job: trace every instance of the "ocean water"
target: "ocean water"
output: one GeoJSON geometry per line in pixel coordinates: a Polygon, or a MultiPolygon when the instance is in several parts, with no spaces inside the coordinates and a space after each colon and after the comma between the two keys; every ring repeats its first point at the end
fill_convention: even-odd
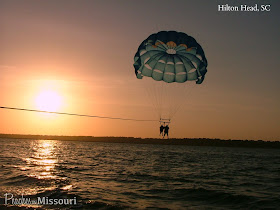
{"type": "Polygon", "coordinates": [[[0,139],[0,208],[18,208],[31,209],[35,208],[68,209],[262,209],[266,208],[275,209],[280,209],[280,151],[276,149],[260,149],[213,147],[198,147],[167,145],[144,145],[117,143],[85,142],[69,141],[0,139]],[[40,196],[49,199],[76,199],[76,205],[44,205],[26,204],[14,206],[9,199],[5,205],[5,197],[7,193],[15,198],[26,198],[35,199],[40,196]]]}

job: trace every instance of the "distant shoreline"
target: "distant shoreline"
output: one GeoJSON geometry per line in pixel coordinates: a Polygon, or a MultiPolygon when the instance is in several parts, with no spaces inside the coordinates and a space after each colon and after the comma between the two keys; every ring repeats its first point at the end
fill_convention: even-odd
{"type": "Polygon", "coordinates": [[[263,148],[280,149],[280,141],[266,141],[260,140],[256,141],[252,140],[230,140],[214,139],[200,138],[190,139],[192,138],[176,139],[172,138],[172,139],[147,138],[122,137],[105,137],[83,136],[68,136],[46,135],[33,135],[11,134],[0,134],[0,138],[5,139],[19,139],[42,140],[56,140],[79,141],[101,142],[114,143],[119,143],[142,144],[151,144],[172,145],[176,145],[199,146],[204,146],[227,147],[233,147],[256,148],[263,148]]]}

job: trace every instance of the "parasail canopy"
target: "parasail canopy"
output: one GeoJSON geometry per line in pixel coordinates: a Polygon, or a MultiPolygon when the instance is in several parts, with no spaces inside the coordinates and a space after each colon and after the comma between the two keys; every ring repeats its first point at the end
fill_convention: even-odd
{"type": "Polygon", "coordinates": [[[171,31],[161,31],[151,35],[141,43],[134,57],[134,65],[136,77],[141,80],[144,77],[150,77],[157,81],[163,81],[167,83],[183,83],[187,81],[196,81],[197,85],[203,82],[207,69],[207,61],[204,52],[202,48],[193,37],[181,32],[171,31]]]}

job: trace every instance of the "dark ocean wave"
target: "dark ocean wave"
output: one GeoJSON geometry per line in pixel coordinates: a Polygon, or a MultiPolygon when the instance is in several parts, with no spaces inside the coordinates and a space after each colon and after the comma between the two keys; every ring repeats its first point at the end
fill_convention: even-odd
{"type": "Polygon", "coordinates": [[[172,190],[173,198],[171,199],[182,199],[191,200],[189,201],[195,200],[199,201],[202,200],[208,202],[206,201],[211,201],[212,203],[225,204],[235,203],[237,201],[240,203],[247,201],[253,200],[255,199],[251,196],[234,194],[234,193],[227,192],[216,190],[211,190],[203,188],[194,188],[192,189],[178,189],[172,190]]]}
{"type": "Polygon", "coordinates": [[[73,172],[86,171],[90,169],[83,166],[71,166],[63,165],[59,165],[55,167],[57,168],[55,169],[68,172],[73,172]]]}
{"type": "Polygon", "coordinates": [[[6,179],[5,182],[6,185],[29,185],[33,183],[38,183],[39,179],[35,177],[32,177],[24,175],[20,175],[12,177],[6,179]]]}

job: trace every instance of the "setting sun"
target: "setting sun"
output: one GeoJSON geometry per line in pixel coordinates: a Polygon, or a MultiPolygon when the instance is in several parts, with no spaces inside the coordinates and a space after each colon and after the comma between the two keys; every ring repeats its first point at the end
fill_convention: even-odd
{"type": "Polygon", "coordinates": [[[37,109],[44,111],[54,112],[58,111],[61,105],[62,100],[60,95],[56,92],[51,90],[45,90],[47,91],[43,91],[37,96],[36,101],[36,105],[37,109]]]}

